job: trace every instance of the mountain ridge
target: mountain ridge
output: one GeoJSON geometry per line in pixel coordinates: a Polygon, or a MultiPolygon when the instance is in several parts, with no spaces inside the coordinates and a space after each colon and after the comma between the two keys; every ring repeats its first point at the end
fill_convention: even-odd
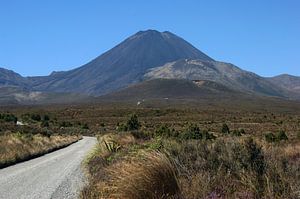
{"type": "Polygon", "coordinates": [[[131,84],[139,82],[147,69],[158,66],[170,61],[174,61],[183,58],[197,58],[207,60],[214,60],[209,57],[181,38],[173,34],[165,32],[160,32],[152,30],[141,31],[126,39],[115,47],[99,56],[88,63],[78,68],[56,75],[37,79],[32,77],[33,81],[32,87],[36,90],[43,90],[59,92],[82,92],[94,95],[101,95],[127,86],[131,84]]]}
{"type": "Polygon", "coordinates": [[[7,69],[0,67],[0,87],[7,86],[19,86],[24,88],[28,88],[29,84],[29,83],[28,79],[15,72],[12,70],[7,69]]]}
{"type": "Polygon", "coordinates": [[[85,94],[95,96],[100,96],[121,90],[150,79],[162,79],[160,78],[211,81],[224,86],[235,92],[237,91],[246,94],[257,94],[267,96],[272,96],[290,99],[300,99],[300,77],[288,75],[281,75],[270,78],[262,77],[252,72],[243,70],[233,64],[216,61],[193,46],[182,38],[168,31],[161,32],[154,30],[147,30],[145,31],[140,31],[126,39],[114,47],[87,63],[77,68],[67,71],[53,71],[49,76],[24,77],[12,71],[0,68],[0,87],[6,87],[13,86],[33,92],[60,93],[70,93],[85,94]]]}
{"type": "Polygon", "coordinates": [[[272,83],[266,79],[254,73],[247,71],[241,69],[233,64],[216,61],[208,61],[188,59],[184,59],[169,63],[162,66],[153,68],[146,73],[144,77],[147,79],[155,79],[159,78],[174,79],[187,79],[191,80],[198,79],[213,81],[224,85],[238,91],[246,92],[250,92],[273,96],[284,97],[288,94],[282,88],[278,88],[272,83]]]}
{"type": "Polygon", "coordinates": [[[55,104],[66,104],[73,103],[71,104],[78,103],[86,103],[93,102],[94,98],[90,96],[82,95],[84,94],[64,93],[51,93],[36,91],[32,91],[25,89],[23,89],[17,86],[7,86],[3,87],[0,87],[0,106],[7,106],[12,105],[16,106],[25,105],[39,105],[46,104],[50,105],[55,104]]]}
{"type": "Polygon", "coordinates": [[[102,100],[123,101],[127,101],[150,100],[157,99],[162,100],[187,99],[210,99],[215,98],[220,95],[228,97],[240,93],[232,90],[224,86],[217,83],[211,81],[201,80],[194,80],[194,81],[183,79],[151,79],[127,87],[127,88],[116,91],[100,97],[98,98],[102,100]]]}

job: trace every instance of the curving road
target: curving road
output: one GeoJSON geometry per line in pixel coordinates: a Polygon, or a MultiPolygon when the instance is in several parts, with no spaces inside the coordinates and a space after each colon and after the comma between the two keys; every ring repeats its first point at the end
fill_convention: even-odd
{"type": "Polygon", "coordinates": [[[93,147],[97,143],[96,138],[88,137],[83,137],[83,139],[67,147],[34,159],[2,169],[0,169],[0,199],[69,199],[77,198],[80,190],[85,182],[84,174],[81,168],[81,163],[85,156],[93,147]]]}

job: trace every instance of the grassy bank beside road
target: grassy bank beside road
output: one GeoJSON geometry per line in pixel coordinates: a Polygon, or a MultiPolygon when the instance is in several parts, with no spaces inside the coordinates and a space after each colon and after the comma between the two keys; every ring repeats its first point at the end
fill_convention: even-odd
{"type": "Polygon", "coordinates": [[[236,127],[231,129],[227,124],[221,125],[219,130],[213,132],[209,129],[201,128],[196,124],[184,123],[181,129],[174,129],[167,125],[162,126],[153,131],[146,129],[135,114],[125,123],[121,123],[115,132],[99,135],[97,148],[86,161],[89,175],[89,183],[81,193],[81,199],[114,198],[132,198],[137,199],[150,198],[193,199],[233,198],[242,199],[254,199],[259,198],[264,199],[299,198],[300,188],[300,174],[299,170],[300,160],[300,136],[296,133],[287,133],[281,129],[274,133],[270,132],[253,133],[236,127]]]}
{"type": "Polygon", "coordinates": [[[52,135],[47,136],[39,134],[31,135],[33,134],[10,133],[8,134],[4,134],[0,136],[0,168],[1,168],[23,161],[42,155],[55,150],[69,145],[81,139],[81,136],[71,135],[52,135]]]}
{"type": "Polygon", "coordinates": [[[157,149],[156,144],[142,139],[138,139],[129,133],[122,134],[109,134],[98,137],[98,144],[95,150],[86,161],[86,165],[89,172],[89,184],[81,191],[81,199],[112,198],[132,198],[136,199],[143,198],[181,198],[181,194],[178,183],[176,169],[173,161],[165,154],[157,149]]]}

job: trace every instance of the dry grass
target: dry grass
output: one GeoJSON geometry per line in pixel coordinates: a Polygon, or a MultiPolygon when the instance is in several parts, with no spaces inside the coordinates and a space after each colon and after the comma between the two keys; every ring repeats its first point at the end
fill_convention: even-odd
{"type": "Polygon", "coordinates": [[[180,187],[185,198],[238,198],[242,199],[247,198],[251,199],[260,198],[271,199],[292,198],[300,198],[300,174],[299,169],[300,164],[299,151],[297,152],[299,144],[280,143],[262,147],[254,142],[252,143],[242,138],[238,138],[224,139],[220,138],[214,142],[192,141],[175,142],[169,140],[165,140],[163,145],[173,154],[173,158],[177,160],[180,170],[179,181],[180,187]]]}
{"type": "Polygon", "coordinates": [[[35,135],[28,134],[12,133],[14,134],[10,134],[2,135],[0,137],[0,168],[22,161],[47,153],[54,150],[68,145],[80,139],[80,136],[64,136],[60,135],[44,136],[39,134],[35,135]]]}
{"type": "Polygon", "coordinates": [[[293,199],[300,198],[300,171],[299,140],[295,140],[273,143],[269,143],[258,137],[247,135],[236,137],[232,135],[219,135],[216,140],[184,140],[170,137],[166,138],[156,137],[150,140],[138,140],[129,133],[122,133],[118,134],[111,134],[101,137],[98,154],[91,159],[88,166],[91,174],[90,184],[82,193],[82,199],[101,198],[157,198],[218,199],[233,198],[246,199],[255,199],[259,198],[268,199],[293,199]],[[114,143],[109,145],[116,147],[108,147],[109,143],[114,143]]]}
{"type": "MultiPolygon", "coordinates": [[[[122,166],[130,163],[139,157],[137,151],[144,150],[148,151],[167,150],[171,157],[176,162],[178,170],[178,182],[182,194],[186,199],[199,198],[288,198],[300,198],[300,142],[300,111],[298,106],[288,109],[283,106],[276,108],[261,108],[253,109],[246,106],[242,107],[237,103],[235,107],[219,106],[210,107],[206,105],[198,107],[182,106],[173,106],[162,108],[119,106],[102,105],[57,107],[47,107],[10,110],[19,116],[28,112],[46,113],[51,116],[49,129],[56,133],[60,130],[58,124],[62,121],[70,122],[74,126],[64,128],[66,133],[73,132],[79,121],[82,125],[87,123],[90,129],[88,133],[102,135],[111,132],[117,133],[105,136],[103,140],[99,140],[99,148],[87,162],[90,176],[90,185],[83,190],[82,198],[111,198],[106,194],[112,194],[118,190],[112,188],[108,191],[104,189],[113,177],[109,169],[114,168],[115,172],[121,172],[122,166]],[[142,126],[139,130],[147,135],[156,136],[155,131],[162,126],[167,126],[171,131],[169,132],[180,135],[185,132],[189,124],[197,124],[201,130],[206,130],[216,136],[216,140],[183,140],[180,136],[162,137],[158,139],[140,139],[144,136],[133,136],[129,133],[117,132],[116,128],[125,122],[132,113],[137,113],[142,126]],[[245,138],[252,138],[262,150],[264,158],[262,162],[266,167],[262,173],[251,167],[250,154],[245,147],[244,142],[245,138]],[[282,130],[285,131],[289,139],[286,141],[274,143],[267,143],[264,136],[270,132],[275,134],[282,130]],[[232,134],[225,135],[220,132],[224,122],[228,125],[231,131],[244,129],[245,133],[240,137],[236,137],[232,134]]],[[[19,129],[4,125],[0,125],[1,130],[9,129],[14,132],[19,129]]]]}
{"type": "Polygon", "coordinates": [[[124,133],[123,135],[117,134],[108,134],[101,136],[98,137],[99,148],[102,154],[106,154],[106,152],[108,156],[111,153],[116,152],[120,149],[125,147],[125,148],[129,146],[137,143],[136,139],[130,134],[124,133]]]}
{"type": "Polygon", "coordinates": [[[122,161],[108,168],[107,172],[109,179],[105,187],[103,188],[104,192],[108,193],[109,198],[139,199],[148,198],[180,198],[180,190],[177,181],[176,175],[173,164],[170,161],[165,155],[159,152],[151,152],[143,152],[137,157],[122,161]]]}
{"type": "Polygon", "coordinates": [[[141,146],[141,143],[130,134],[109,134],[99,138],[98,150],[88,162],[88,166],[90,174],[90,184],[81,192],[81,198],[85,199],[89,198],[122,198],[126,199],[159,198],[182,198],[177,180],[177,174],[173,162],[163,153],[153,150],[144,150],[140,148],[135,148],[135,146],[141,146]]]}

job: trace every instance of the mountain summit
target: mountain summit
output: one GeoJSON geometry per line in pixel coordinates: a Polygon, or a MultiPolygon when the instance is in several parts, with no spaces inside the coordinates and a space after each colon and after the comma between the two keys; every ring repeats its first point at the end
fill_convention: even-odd
{"type": "MultiPolygon", "coordinates": [[[[0,89],[0,96],[5,96],[2,101],[12,98],[9,96],[16,96],[19,101],[32,96],[31,94],[42,93],[45,99],[52,102],[52,96],[47,95],[49,93],[56,93],[53,96],[66,96],[71,93],[67,99],[74,94],[86,95],[99,96],[109,94],[106,96],[123,99],[136,99],[136,97],[173,96],[172,98],[186,98],[190,97],[198,100],[201,97],[222,97],[227,96],[241,98],[242,93],[246,96],[270,96],[288,99],[300,99],[300,81],[299,77],[283,75],[272,78],[266,78],[240,68],[232,64],[216,61],[193,46],[183,39],[168,31],[162,32],[154,30],[147,30],[145,31],[140,31],[126,39],[116,46],[83,66],[69,71],[55,72],[48,76],[36,77],[23,77],[18,74],[8,70],[0,68],[0,89]],[[195,86],[194,81],[199,82],[207,82],[200,88],[195,86]],[[217,85],[221,85],[229,89],[211,89],[217,85]]],[[[30,102],[36,101],[36,96],[33,101],[30,97],[30,102]]]]}
{"type": "Polygon", "coordinates": [[[213,59],[203,53],[183,39],[169,32],[159,32],[155,30],[147,30],[138,32],[110,50],[106,52],[90,62],[76,69],[70,71],[58,73],[45,77],[31,78],[34,90],[38,90],[54,92],[68,92],[83,93],[95,95],[100,95],[122,88],[126,87],[131,84],[141,81],[148,69],[163,65],[163,64],[181,59],[198,59],[206,61],[213,61],[213,59]]]}

